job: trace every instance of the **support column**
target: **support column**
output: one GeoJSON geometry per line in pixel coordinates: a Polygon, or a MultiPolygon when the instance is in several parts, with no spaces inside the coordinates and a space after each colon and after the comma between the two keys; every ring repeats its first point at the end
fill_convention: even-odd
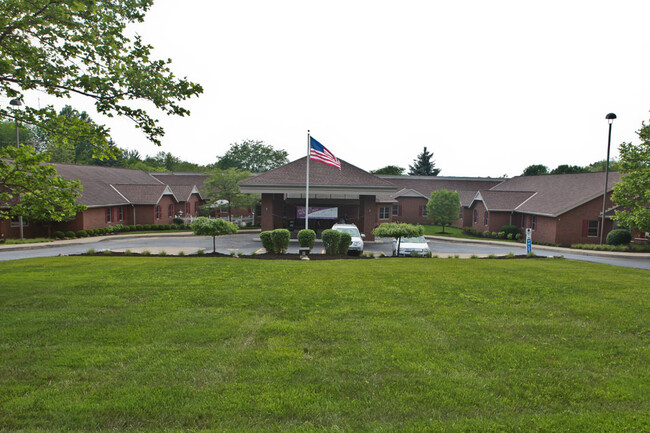
{"type": "Polygon", "coordinates": [[[373,230],[377,221],[377,215],[376,196],[362,195],[359,197],[360,205],[360,216],[359,220],[360,224],[359,229],[365,236],[365,240],[372,241],[374,240],[373,230]]]}
{"type": "Polygon", "coordinates": [[[263,193],[261,201],[261,230],[266,231],[273,230],[273,216],[274,212],[273,199],[273,194],[263,193]]]}

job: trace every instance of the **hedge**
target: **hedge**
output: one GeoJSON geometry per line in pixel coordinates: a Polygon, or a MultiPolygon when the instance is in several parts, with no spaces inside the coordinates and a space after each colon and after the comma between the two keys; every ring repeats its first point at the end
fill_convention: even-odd
{"type": "Polygon", "coordinates": [[[335,230],[327,229],[322,232],[322,238],[323,246],[325,250],[328,255],[337,255],[339,252],[339,244],[341,237],[341,233],[335,230]]]}
{"type": "Polygon", "coordinates": [[[313,230],[309,229],[303,229],[299,231],[298,236],[297,236],[300,247],[305,248],[313,249],[315,244],[316,234],[313,230]]]}

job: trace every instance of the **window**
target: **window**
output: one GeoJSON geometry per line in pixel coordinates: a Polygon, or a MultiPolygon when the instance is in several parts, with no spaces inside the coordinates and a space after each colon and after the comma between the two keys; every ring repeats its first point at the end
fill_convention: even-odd
{"type": "Polygon", "coordinates": [[[521,216],[521,228],[525,228],[525,224],[526,216],[527,215],[523,214],[521,216]]]}
{"type": "Polygon", "coordinates": [[[536,230],[536,217],[537,216],[533,215],[531,217],[531,226],[532,230],[536,230]]]}
{"type": "Polygon", "coordinates": [[[599,221],[597,220],[589,220],[588,223],[588,227],[587,236],[590,237],[597,237],[599,234],[599,221]]]}
{"type": "Polygon", "coordinates": [[[173,208],[174,208],[173,204],[169,204],[168,209],[168,217],[173,217],[173,208]]]}
{"type": "Polygon", "coordinates": [[[379,210],[379,219],[384,220],[389,219],[390,217],[390,208],[388,207],[380,207],[379,210]]]}
{"type": "Polygon", "coordinates": [[[199,211],[199,203],[197,200],[195,203],[195,208],[194,210],[197,215],[199,211]]]}
{"type": "Polygon", "coordinates": [[[112,222],[113,218],[112,217],[112,208],[108,207],[110,208],[106,208],[105,218],[105,222],[112,222]]]}
{"type": "Polygon", "coordinates": [[[118,212],[119,216],[119,220],[122,221],[124,220],[124,207],[120,206],[122,207],[117,208],[120,210],[118,212]]]}
{"type": "Polygon", "coordinates": [[[191,211],[190,202],[186,202],[185,207],[185,211],[186,215],[190,215],[191,211]]]}
{"type": "Polygon", "coordinates": [[[478,223],[478,213],[477,209],[474,209],[473,214],[473,223],[478,223]]]}
{"type": "Polygon", "coordinates": [[[398,205],[393,205],[392,208],[392,215],[395,216],[399,216],[400,214],[400,206],[398,205]]]}
{"type": "Polygon", "coordinates": [[[157,220],[160,219],[161,215],[161,208],[158,204],[155,209],[155,217],[157,220]]]}
{"type": "Polygon", "coordinates": [[[486,210],[484,214],[484,225],[487,226],[488,224],[489,212],[486,210]]]}
{"type": "Polygon", "coordinates": [[[422,216],[427,216],[427,209],[426,205],[422,205],[424,206],[421,206],[421,212],[420,212],[422,216]]]}

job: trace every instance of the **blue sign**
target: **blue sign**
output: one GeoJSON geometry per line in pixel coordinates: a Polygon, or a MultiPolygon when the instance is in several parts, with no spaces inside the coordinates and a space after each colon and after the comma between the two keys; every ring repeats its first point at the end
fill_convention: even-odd
{"type": "Polygon", "coordinates": [[[526,248],[527,254],[530,254],[532,251],[532,240],[531,238],[527,238],[526,241],[526,248]]]}

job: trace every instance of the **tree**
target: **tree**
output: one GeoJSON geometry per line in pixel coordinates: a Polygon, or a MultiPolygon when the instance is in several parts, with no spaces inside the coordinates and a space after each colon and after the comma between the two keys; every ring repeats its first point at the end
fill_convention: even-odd
{"type": "Polygon", "coordinates": [[[0,203],[8,203],[11,207],[0,207],[0,218],[10,218],[22,216],[30,220],[48,223],[68,220],[74,217],[80,211],[86,207],[75,202],[80,195],[82,187],[79,181],[66,179],[56,174],[55,166],[48,164],[43,164],[47,159],[46,155],[35,153],[28,145],[19,147],[7,147],[0,150],[0,158],[8,158],[0,160],[0,184],[4,188],[0,188],[0,203]]]}
{"type": "Polygon", "coordinates": [[[547,166],[540,164],[536,164],[538,165],[531,165],[527,167],[526,167],[521,176],[527,176],[544,175],[549,174],[549,171],[547,166]]]}
{"type": "Polygon", "coordinates": [[[245,140],[241,143],[233,143],[228,151],[221,157],[217,160],[216,167],[223,170],[231,168],[235,168],[255,173],[261,173],[279,167],[288,163],[288,153],[284,150],[275,150],[272,146],[264,144],[264,141],[245,140]]]}
{"type": "MultiPolygon", "coordinates": [[[[602,172],[606,171],[606,164],[607,164],[606,160],[601,160],[593,163],[585,167],[589,172],[602,172]]],[[[618,160],[612,158],[609,162],[609,171],[618,172],[620,169],[618,160]]]]}
{"type": "Polygon", "coordinates": [[[580,166],[563,164],[564,165],[560,165],[551,171],[550,174],[566,174],[585,173],[589,172],[589,169],[580,166]]]}
{"type": "Polygon", "coordinates": [[[371,171],[372,174],[379,175],[403,175],[405,170],[406,169],[393,165],[389,165],[382,168],[375,170],[371,171]]]}
{"type": "Polygon", "coordinates": [[[614,219],[623,225],[644,232],[650,231],[650,126],[642,122],[642,127],[637,133],[642,142],[638,145],[630,143],[623,143],[619,146],[620,166],[620,172],[627,174],[614,187],[612,201],[620,207],[615,213],[614,219]]]}
{"type": "Polygon", "coordinates": [[[87,131],[97,155],[110,156],[112,150],[107,147],[108,129],[101,125],[87,124],[81,118],[66,122],[57,115],[52,106],[38,108],[30,105],[24,97],[26,91],[37,90],[62,98],[76,94],[93,100],[97,111],[108,116],[120,115],[129,118],[153,142],[159,145],[163,130],[145,110],[134,105],[140,101],[148,101],[164,113],[182,116],[189,114],[188,110],[180,106],[179,102],[202,93],[202,87],[185,79],[177,79],[169,68],[170,60],[155,60],[150,57],[152,47],[144,43],[138,35],[131,39],[124,34],[127,24],[143,21],[154,0],[129,0],[121,2],[78,0],[44,1],[3,0],[0,18],[0,94],[3,98],[24,100],[25,108],[0,106],[0,118],[16,119],[22,124],[37,125],[62,141],[75,137],[80,130],[87,131]]]}
{"type": "Polygon", "coordinates": [[[436,176],[440,173],[440,169],[435,168],[435,161],[432,161],[433,153],[428,152],[426,146],[425,146],[422,153],[418,155],[414,161],[414,165],[409,165],[409,175],[432,176],[436,176]]]}
{"type": "Polygon", "coordinates": [[[209,205],[213,205],[220,200],[226,200],[229,214],[230,221],[232,217],[232,209],[242,207],[251,204],[251,197],[247,194],[242,194],[239,189],[239,182],[247,179],[251,176],[250,172],[234,168],[230,168],[225,170],[215,169],[205,181],[205,186],[207,193],[211,200],[209,205]]]}
{"type": "Polygon", "coordinates": [[[381,225],[373,230],[373,234],[378,237],[391,237],[397,240],[397,254],[399,257],[401,240],[402,237],[418,237],[423,235],[423,230],[422,226],[416,226],[411,224],[401,223],[382,223],[381,225]]]}
{"type": "MultiPolygon", "coordinates": [[[[0,148],[9,146],[14,147],[16,146],[16,126],[14,121],[2,121],[0,124],[0,148]]],[[[33,145],[35,140],[33,128],[23,127],[25,126],[19,126],[19,139],[21,143],[33,145]]]]}
{"type": "Polygon", "coordinates": [[[213,253],[216,253],[216,237],[221,235],[234,234],[239,230],[236,224],[220,219],[210,219],[203,217],[199,217],[194,220],[190,226],[194,234],[198,236],[212,236],[213,240],[213,253]]]}
{"type": "Polygon", "coordinates": [[[435,224],[442,225],[442,233],[445,233],[444,228],[458,219],[460,210],[460,200],[458,192],[446,190],[437,190],[432,192],[429,202],[427,204],[427,217],[435,224]]]}

